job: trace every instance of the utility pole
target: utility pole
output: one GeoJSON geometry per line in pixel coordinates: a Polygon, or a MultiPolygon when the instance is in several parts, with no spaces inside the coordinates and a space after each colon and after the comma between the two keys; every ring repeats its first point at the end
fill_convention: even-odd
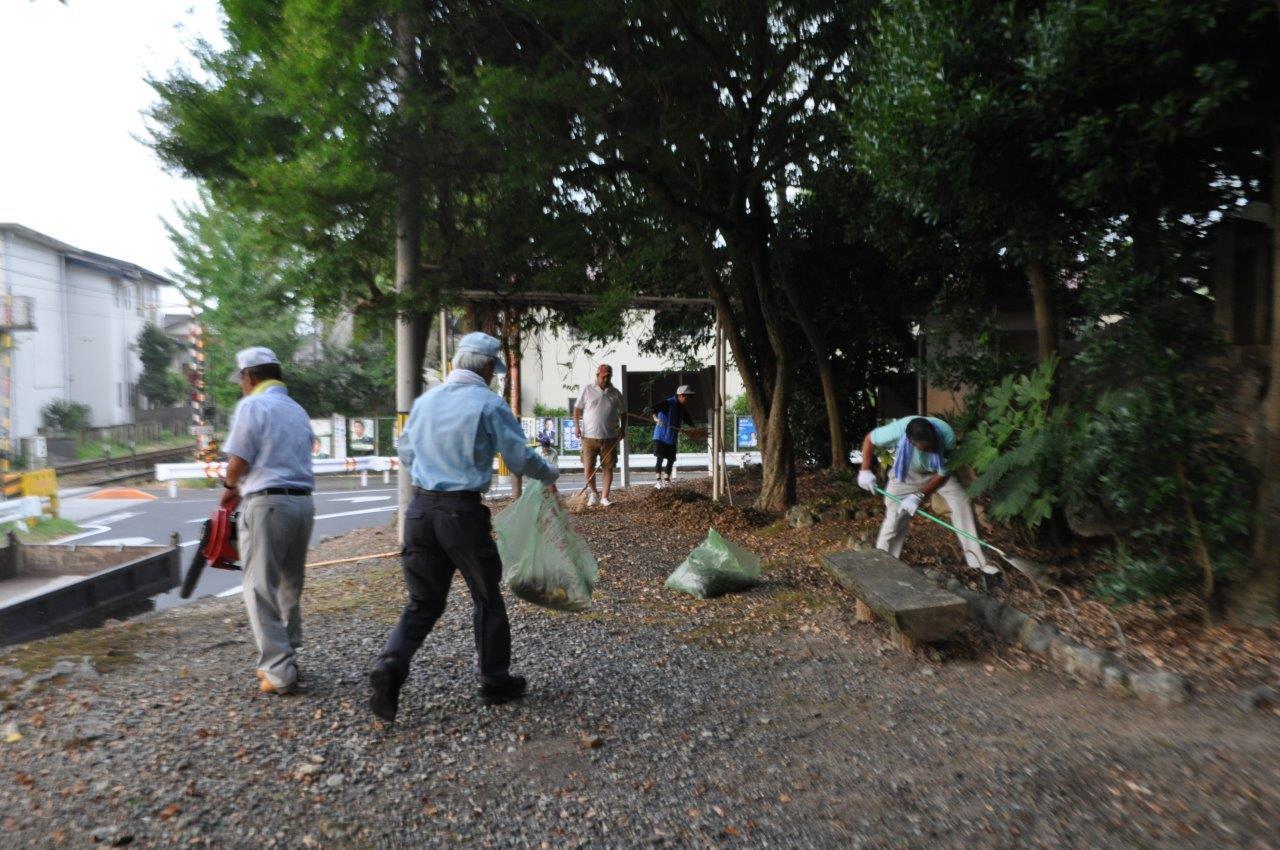
{"type": "MultiPolygon", "coordinates": [[[[421,366],[425,337],[422,316],[409,314],[410,298],[416,295],[422,268],[421,171],[418,160],[422,145],[418,110],[423,107],[416,93],[422,82],[419,78],[417,48],[411,12],[406,8],[396,14],[394,24],[396,51],[395,77],[401,132],[395,206],[395,285],[397,296],[396,342],[396,393],[397,431],[403,439],[403,428],[422,383],[421,366]]],[[[403,542],[404,513],[412,497],[411,470],[401,469],[398,476],[399,536],[403,542]]]]}

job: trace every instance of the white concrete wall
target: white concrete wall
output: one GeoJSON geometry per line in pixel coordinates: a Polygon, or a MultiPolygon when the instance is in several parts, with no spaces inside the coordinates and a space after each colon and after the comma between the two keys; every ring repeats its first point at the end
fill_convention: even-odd
{"type": "MultiPolygon", "coordinates": [[[[535,403],[550,407],[565,407],[570,396],[577,396],[582,386],[593,381],[597,366],[603,363],[613,366],[616,384],[624,364],[630,372],[651,372],[674,371],[684,364],[682,360],[674,361],[640,352],[640,342],[647,334],[653,320],[653,311],[635,310],[627,313],[627,330],[620,340],[605,346],[599,346],[576,339],[566,329],[525,335],[521,367],[521,387],[522,415],[532,416],[535,403]]],[[[726,368],[726,399],[728,403],[745,391],[740,377],[733,364],[726,368]]],[[[704,367],[714,367],[714,352],[711,344],[703,348],[690,350],[690,356],[704,367]]]]}
{"type": "Polygon", "coordinates": [[[22,437],[34,434],[41,423],[40,410],[48,402],[67,397],[65,336],[63,330],[61,276],[61,254],[7,231],[3,237],[5,278],[12,295],[30,297],[34,300],[36,330],[16,332],[14,338],[11,430],[15,443],[22,437]]]}

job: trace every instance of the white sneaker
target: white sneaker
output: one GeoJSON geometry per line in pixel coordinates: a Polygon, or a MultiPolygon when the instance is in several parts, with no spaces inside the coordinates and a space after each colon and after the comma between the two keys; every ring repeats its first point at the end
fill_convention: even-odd
{"type": "Polygon", "coordinates": [[[663,480],[659,479],[655,482],[654,489],[659,490],[664,489],[664,485],[663,480]]]}
{"type": "Polygon", "coordinates": [[[589,491],[588,499],[587,503],[588,507],[596,506],[599,502],[599,498],[596,492],[592,491],[589,491]]]}
{"type": "Polygon", "coordinates": [[[608,508],[613,504],[611,500],[602,497],[599,503],[601,507],[608,508]]]}

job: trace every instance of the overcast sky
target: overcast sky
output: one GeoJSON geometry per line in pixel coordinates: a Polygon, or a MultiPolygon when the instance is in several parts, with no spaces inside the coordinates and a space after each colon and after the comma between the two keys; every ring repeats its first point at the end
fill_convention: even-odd
{"type": "Polygon", "coordinates": [[[191,65],[190,47],[198,37],[220,44],[218,4],[213,0],[67,0],[0,0],[0,220],[17,222],[78,247],[130,261],[164,274],[173,268],[172,253],[160,218],[172,218],[175,202],[194,199],[194,184],[169,174],[142,140],[146,138],[143,112],[155,99],[145,80],[147,74],[162,75],[179,64],[191,65]]]}

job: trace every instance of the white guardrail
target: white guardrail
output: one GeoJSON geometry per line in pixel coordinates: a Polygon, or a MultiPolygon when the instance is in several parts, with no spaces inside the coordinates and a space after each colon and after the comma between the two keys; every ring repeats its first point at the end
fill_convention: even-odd
{"type": "MultiPolygon", "coordinates": [[[[313,472],[318,475],[360,472],[393,472],[399,468],[399,459],[395,457],[362,457],[341,459],[313,459],[313,472]]],[[[227,466],[225,462],[156,463],[155,475],[156,481],[167,481],[220,478],[225,474],[227,466]]],[[[709,470],[709,453],[681,453],[676,458],[676,468],[709,470]]],[[[740,467],[760,462],[757,454],[749,452],[726,452],[726,464],[731,467],[740,467]]],[[[652,454],[634,454],[629,457],[629,468],[635,472],[643,472],[654,468],[656,456],[652,454]]],[[[562,472],[581,471],[583,467],[580,455],[560,455],[556,464],[562,472]]]]}
{"type": "Polygon", "coordinates": [[[43,512],[42,498],[38,496],[30,496],[0,501],[0,524],[38,518],[42,516],[43,512]]]}

